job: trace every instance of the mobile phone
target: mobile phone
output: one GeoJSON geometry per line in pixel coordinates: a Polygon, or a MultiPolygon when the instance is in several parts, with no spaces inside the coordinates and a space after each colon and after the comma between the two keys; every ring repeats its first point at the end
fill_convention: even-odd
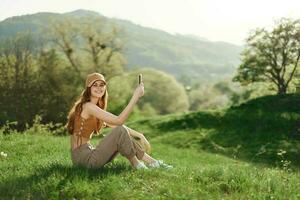
{"type": "Polygon", "coordinates": [[[143,83],[142,82],[142,74],[139,74],[139,84],[143,83]]]}

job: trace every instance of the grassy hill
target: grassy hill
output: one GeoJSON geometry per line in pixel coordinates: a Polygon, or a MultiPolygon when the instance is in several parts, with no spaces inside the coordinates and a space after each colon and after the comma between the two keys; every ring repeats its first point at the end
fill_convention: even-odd
{"type": "MultiPolygon", "coordinates": [[[[204,150],[215,153],[220,153],[235,158],[257,163],[263,163],[269,165],[280,165],[282,158],[279,152],[284,151],[284,159],[291,161],[291,165],[300,167],[300,131],[300,95],[287,95],[285,96],[267,96],[252,100],[246,103],[236,107],[231,107],[226,110],[216,111],[195,112],[182,115],[166,116],[161,118],[139,121],[136,127],[146,126],[142,128],[151,138],[159,138],[160,142],[172,145],[178,148],[188,148],[192,147],[200,151],[204,150]]],[[[135,128],[135,123],[131,125],[135,128]]]]}
{"type": "Polygon", "coordinates": [[[46,34],[39,33],[46,28],[51,28],[51,21],[56,21],[63,20],[67,17],[74,19],[77,23],[81,23],[80,18],[87,17],[96,24],[100,26],[98,19],[101,18],[104,24],[112,24],[121,29],[120,38],[125,44],[124,53],[128,61],[126,68],[128,69],[144,67],[149,67],[158,69],[172,74],[178,78],[183,75],[203,80],[204,81],[219,80],[225,77],[232,75],[239,63],[239,55],[243,47],[223,42],[213,42],[199,38],[195,36],[186,35],[173,35],[163,31],[155,29],[140,26],[129,21],[112,18],[108,18],[92,11],[81,10],[77,10],[72,12],[61,14],[44,12],[30,15],[11,17],[0,22],[0,39],[5,39],[18,33],[18,32],[31,31],[37,39],[46,34]]]}
{"type": "MultiPolygon", "coordinates": [[[[144,119],[128,124],[131,127],[143,132],[149,139],[153,147],[152,156],[174,165],[175,169],[171,171],[160,170],[138,171],[132,171],[125,159],[119,156],[114,162],[99,170],[88,170],[71,166],[70,158],[69,138],[65,136],[55,136],[40,129],[30,129],[24,134],[0,135],[0,150],[8,154],[7,159],[0,159],[0,189],[1,199],[134,199],[295,199],[299,199],[300,175],[299,167],[300,145],[300,133],[299,129],[300,111],[299,105],[300,101],[300,95],[288,95],[284,96],[268,96],[253,100],[237,107],[228,108],[227,110],[198,112],[144,119]]],[[[96,145],[100,138],[96,137],[92,139],[92,144],[96,145]]],[[[103,133],[107,134],[108,130],[103,133]]]]}

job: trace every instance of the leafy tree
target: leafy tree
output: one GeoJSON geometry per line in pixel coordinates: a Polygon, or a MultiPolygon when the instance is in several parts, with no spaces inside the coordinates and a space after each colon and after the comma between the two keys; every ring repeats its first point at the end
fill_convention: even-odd
{"type": "Polygon", "coordinates": [[[108,110],[113,113],[118,114],[123,110],[125,105],[127,104],[130,99],[132,94],[133,94],[133,89],[131,88],[131,84],[128,75],[124,74],[124,75],[112,77],[108,82],[107,87],[109,99],[108,97],[108,110]]]}
{"type": "MultiPolygon", "coordinates": [[[[229,96],[225,93],[227,92],[221,91],[215,86],[205,84],[201,84],[203,85],[196,86],[190,90],[188,94],[190,106],[188,110],[195,111],[202,109],[211,109],[220,108],[225,106],[228,105],[229,101],[229,96]]],[[[229,90],[230,89],[226,87],[228,86],[223,86],[222,87],[227,89],[225,90],[229,90]]]]}
{"type": "Polygon", "coordinates": [[[294,20],[283,18],[277,22],[273,30],[269,31],[264,28],[256,29],[247,39],[247,45],[242,54],[242,62],[238,69],[238,73],[233,80],[238,81],[245,85],[255,82],[271,82],[276,88],[278,94],[286,94],[289,85],[295,75],[296,72],[299,65],[300,53],[300,20],[294,20]]]}
{"type": "Polygon", "coordinates": [[[84,78],[87,73],[94,72],[99,72],[103,74],[108,81],[112,77],[123,73],[123,68],[126,63],[126,61],[122,53],[123,44],[118,37],[119,30],[115,27],[108,27],[103,21],[101,17],[83,17],[78,19],[68,18],[62,21],[58,20],[53,22],[53,26],[50,30],[51,41],[56,45],[56,49],[61,51],[64,54],[71,66],[75,71],[79,79],[84,78]]]}
{"type": "Polygon", "coordinates": [[[75,73],[73,69],[68,68],[64,62],[60,59],[58,54],[53,50],[43,50],[43,48],[33,37],[30,33],[22,33],[1,42],[0,57],[0,118],[0,125],[2,125],[7,121],[18,121],[17,128],[20,130],[26,127],[26,124],[31,125],[36,115],[42,116],[43,122],[64,122],[70,103],[73,98],[81,92],[77,88],[74,77],[75,73]]]}
{"type": "Polygon", "coordinates": [[[141,110],[145,109],[146,110],[151,110],[149,106],[153,107],[158,114],[164,114],[182,112],[187,111],[189,106],[188,98],[184,88],[173,76],[158,70],[150,69],[143,69],[135,71],[130,73],[130,77],[132,88],[137,86],[137,78],[140,73],[143,75],[143,81],[145,85],[145,96],[141,100],[139,105],[141,110]]]}
{"type": "Polygon", "coordinates": [[[47,51],[42,51],[37,59],[37,66],[36,79],[32,81],[35,82],[35,87],[38,92],[35,97],[40,102],[37,102],[38,111],[39,115],[41,115],[44,122],[64,122],[69,109],[73,101],[81,92],[81,88],[77,86],[77,80],[73,78],[76,77],[76,72],[63,61],[55,50],[51,50],[47,51]]]}
{"type": "Polygon", "coordinates": [[[35,96],[37,91],[34,89],[34,85],[32,81],[35,75],[34,70],[35,63],[34,56],[35,54],[34,41],[29,33],[25,33],[19,34],[14,38],[10,38],[4,41],[1,41],[0,62],[0,100],[0,117],[2,125],[6,120],[11,121],[17,121],[24,125],[24,123],[30,119],[30,113],[37,111],[36,107],[32,106],[35,102],[35,96]],[[28,108],[32,108],[28,114],[28,108]]]}
{"type": "Polygon", "coordinates": [[[130,72],[121,76],[117,76],[110,79],[108,83],[108,88],[109,98],[108,109],[113,112],[118,113],[123,109],[125,104],[129,101],[134,90],[138,83],[138,74],[142,73],[143,77],[143,81],[145,85],[145,95],[140,100],[138,106],[138,112],[144,116],[149,116],[157,114],[166,114],[170,113],[187,111],[189,105],[187,96],[183,87],[180,83],[177,82],[175,78],[170,75],[160,71],[152,69],[142,69],[130,72]]]}

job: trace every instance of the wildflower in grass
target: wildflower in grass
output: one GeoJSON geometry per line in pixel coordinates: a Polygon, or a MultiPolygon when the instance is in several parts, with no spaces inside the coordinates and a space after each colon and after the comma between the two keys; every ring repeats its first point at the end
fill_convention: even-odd
{"type": "Polygon", "coordinates": [[[7,153],[1,152],[0,155],[2,158],[6,158],[7,157],[7,153]]]}
{"type": "Polygon", "coordinates": [[[286,151],[281,149],[277,152],[278,157],[279,156],[284,156],[282,155],[286,154],[286,151]]]}

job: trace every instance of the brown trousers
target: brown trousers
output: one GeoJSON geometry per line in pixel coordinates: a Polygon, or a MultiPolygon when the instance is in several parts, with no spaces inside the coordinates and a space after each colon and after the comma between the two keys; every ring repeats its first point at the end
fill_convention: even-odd
{"type": "Polygon", "coordinates": [[[71,158],[74,165],[83,166],[90,168],[99,168],[103,166],[107,163],[113,160],[119,152],[123,156],[129,159],[135,156],[139,159],[142,159],[144,152],[140,147],[133,142],[133,140],[129,134],[128,129],[124,126],[118,126],[113,128],[111,132],[103,138],[95,148],[90,144],[84,144],[71,151],[71,158]]]}

